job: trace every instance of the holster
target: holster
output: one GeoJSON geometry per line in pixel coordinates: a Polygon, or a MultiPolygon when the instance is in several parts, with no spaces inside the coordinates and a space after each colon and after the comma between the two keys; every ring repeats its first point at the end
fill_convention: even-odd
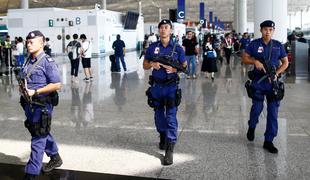
{"type": "Polygon", "coordinates": [[[273,88],[273,97],[271,97],[275,100],[280,101],[284,98],[285,92],[285,87],[283,82],[281,81],[276,82],[278,83],[277,88],[273,88]]]}
{"type": "Polygon", "coordinates": [[[46,108],[42,108],[41,111],[41,117],[40,121],[35,123],[31,123],[27,118],[24,123],[25,127],[27,128],[30,133],[32,137],[40,137],[48,135],[50,131],[51,127],[51,114],[49,114],[47,109],[46,108]]]}
{"type": "Polygon", "coordinates": [[[164,107],[170,108],[174,107],[178,107],[180,105],[182,96],[182,93],[181,89],[177,89],[176,94],[176,98],[174,99],[168,98],[170,99],[158,99],[153,97],[151,91],[151,87],[149,87],[146,92],[146,96],[148,97],[147,101],[148,105],[152,108],[154,108],[154,110],[163,108],[164,107]],[[157,106],[155,102],[157,102],[158,105],[157,106]]]}
{"type": "Polygon", "coordinates": [[[47,96],[41,97],[33,97],[33,102],[36,102],[40,104],[44,104],[43,105],[47,103],[50,104],[54,105],[52,106],[57,106],[59,102],[59,96],[57,91],[55,91],[51,93],[47,96]]]}
{"type": "Polygon", "coordinates": [[[59,95],[57,91],[55,91],[49,94],[51,95],[49,95],[51,98],[51,103],[53,106],[57,106],[59,103],[59,95]]]}
{"type": "Polygon", "coordinates": [[[178,88],[176,92],[176,96],[175,105],[178,107],[180,105],[182,97],[182,90],[178,88]]]}
{"type": "Polygon", "coordinates": [[[254,70],[250,70],[252,71],[248,71],[247,75],[248,73],[248,77],[250,80],[254,80],[255,77],[254,70]]]}
{"type": "Polygon", "coordinates": [[[251,80],[247,80],[245,84],[245,86],[247,93],[248,97],[252,99],[254,96],[254,89],[252,85],[252,81],[251,80]]]}
{"type": "Polygon", "coordinates": [[[26,102],[26,101],[23,96],[20,96],[20,104],[23,109],[24,110],[25,110],[26,102]]]}
{"type": "Polygon", "coordinates": [[[155,101],[154,103],[155,100],[152,95],[151,92],[151,87],[149,87],[146,92],[146,96],[148,97],[147,102],[148,104],[151,108],[155,108],[155,101]]]}

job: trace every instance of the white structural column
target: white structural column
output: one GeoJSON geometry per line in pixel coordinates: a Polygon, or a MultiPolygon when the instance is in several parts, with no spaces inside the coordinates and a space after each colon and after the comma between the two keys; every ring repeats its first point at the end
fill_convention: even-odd
{"type": "Polygon", "coordinates": [[[238,23],[239,19],[238,15],[239,17],[238,2],[240,0],[234,0],[234,20],[233,27],[234,25],[233,29],[237,32],[239,32],[239,28],[238,30],[239,26],[239,21],[238,23]]]}
{"type": "Polygon", "coordinates": [[[302,31],[303,28],[303,10],[301,10],[300,13],[300,22],[301,20],[300,27],[302,31]]]}
{"type": "Polygon", "coordinates": [[[138,3],[139,11],[139,15],[142,16],[142,2],[140,0],[138,3]]]}
{"type": "Polygon", "coordinates": [[[108,9],[105,7],[107,7],[106,2],[106,0],[102,0],[102,4],[101,5],[103,10],[104,10],[108,9]]]}
{"type": "Polygon", "coordinates": [[[161,21],[162,17],[162,10],[160,6],[159,8],[159,21],[161,21]]]}
{"type": "Polygon", "coordinates": [[[260,28],[260,23],[266,20],[271,20],[275,22],[275,32],[273,38],[274,39],[278,40],[283,43],[285,43],[287,39],[288,16],[287,13],[287,0],[255,0],[254,3],[254,32],[255,38],[261,37],[260,28]]]}
{"type": "Polygon", "coordinates": [[[21,7],[19,8],[24,9],[28,9],[29,7],[29,1],[27,0],[21,0],[21,7]]]}
{"type": "Polygon", "coordinates": [[[243,33],[247,31],[247,0],[238,0],[238,32],[242,34],[243,33]]]}

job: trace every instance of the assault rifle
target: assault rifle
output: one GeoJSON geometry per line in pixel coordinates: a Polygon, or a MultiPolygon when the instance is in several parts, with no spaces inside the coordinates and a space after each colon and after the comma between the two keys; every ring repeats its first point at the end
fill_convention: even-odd
{"type": "Polygon", "coordinates": [[[260,79],[259,79],[258,83],[262,82],[264,79],[269,78],[272,84],[273,95],[276,97],[280,97],[279,96],[283,98],[284,95],[284,84],[282,83],[280,83],[279,78],[280,78],[279,76],[276,80],[276,67],[270,64],[270,62],[269,61],[267,65],[267,61],[263,59],[259,59],[259,61],[263,64],[264,68],[266,71],[266,75],[265,75],[260,79]],[[283,87],[279,87],[282,86],[283,86],[283,87]]]}
{"type": "Polygon", "coordinates": [[[188,74],[188,72],[186,68],[181,65],[181,64],[176,61],[173,61],[172,57],[168,55],[164,55],[166,56],[158,56],[153,59],[152,62],[157,62],[161,64],[170,66],[177,69],[178,72],[182,72],[186,74],[188,74]]]}
{"type": "Polygon", "coordinates": [[[25,78],[22,77],[20,71],[21,73],[21,68],[15,68],[14,71],[16,78],[17,79],[20,90],[21,93],[26,103],[31,105],[32,103],[32,99],[29,95],[27,91],[25,82],[25,78]]]}

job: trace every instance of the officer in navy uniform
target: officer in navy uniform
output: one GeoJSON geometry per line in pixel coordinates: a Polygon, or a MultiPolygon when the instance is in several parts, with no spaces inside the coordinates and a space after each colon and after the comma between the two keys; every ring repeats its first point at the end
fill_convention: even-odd
{"type": "Polygon", "coordinates": [[[56,91],[60,89],[61,85],[60,77],[56,63],[52,58],[45,54],[43,49],[45,38],[43,34],[39,31],[31,31],[27,37],[27,48],[30,55],[22,69],[22,75],[25,79],[27,92],[32,99],[32,104],[25,103],[24,97],[21,97],[21,104],[25,112],[26,118],[25,125],[32,137],[31,140],[31,151],[30,158],[25,168],[25,173],[24,179],[29,180],[33,179],[40,174],[41,168],[44,172],[48,172],[62,165],[62,161],[58,153],[58,148],[54,139],[50,132],[50,126],[53,110],[53,106],[57,105],[58,95],[56,91]],[[50,161],[42,168],[42,163],[44,152],[50,157],[50,161]]]}
{"type": "Polygon", "coordinates": [[[265,95],[267,100],[267,122],[265,134],[265,139],[263,147],[265,149],[271,153],[278,153],[278,149],[274,146],[273,141],[277,135],[278,127],[278,112],[280,105],[280,101],[278,98],[274,98],[272,83],[270,78],[261,79],[266,73],[267,69],[265,69],[262,63],[258,60],[263,58],[265,62],[271,66],[275,67],[276,71],[274,79],[276,81],[280,74],[285,71],[288,66],[288,62],[287,55],[282,44],[278,41],[271,38],[275,30],[275,23],[270,20],[266,20],[260,24],[260,30],[262,34],[262,38],[255,39],[249,44],[244,53],[242,59],[243,63],[248,64],[253,64],[254,66],[252,82],[251,86],[254,91],[252,98],[252,106],[250,114],[250,118],[248,122],[249,128],[247,133],[247,137],[250,142],[254,140],[255,129],[259,119],[259,117],[263,109],[265,95]]]}
{"type": "Polygon", "coordinates": [[[161,150],[165,150],[165,155],[163,163],[165,165],[169,165],[173,164],[173,152],[174,146],[177,140],[177,136],[178,124],[176,116],[177,112],[177,107],[180,102],[181,98],[181,91],[178,87],[179,78],[176,69],[170,66],[161,64],[157,62],[153,62],[154,58],[157,57],[168,55],[172,56],[173,61],[177,61],[184,67],[188,66],[185,59],[185,53],[182,47],[176,43],[170,38],[172,29],[172,25],[171,21],[167,19],[163,19],[158,25],[159,32],[160,36],[160,40],[151,44],[146,52],[145,57],[143,64],[143,68],[146,70],[152,69],[152,74],[150,77],[150,83],[151,87],[148,89],[147,94],[149,99],[147,100],[155,103],[149,106],[154,107],[155,115],[155,122],[156,128],[160,135],[160,140],[159,147],[161,150]]]}

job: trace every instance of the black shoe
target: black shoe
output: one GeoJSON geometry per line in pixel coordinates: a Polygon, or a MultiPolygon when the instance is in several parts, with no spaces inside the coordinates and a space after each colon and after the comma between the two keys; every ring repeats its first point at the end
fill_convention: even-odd
{"type": "Polygon", "coordinates": [[[85,82],[89,82],[90,80],[90,78],[85,78],[83,79],[85,82]]]}
{"type": "Polygon", "coordinates": [[[35,177],[37,176],[30,174],[28,174],[26,173],[23,179],[24,180],[35,180],[35,177]]]}
{"type": "Polygon", "coordinates": [[[57,167],[60,167],[63,163],[61,157],[60,158],[59,154],[55,154],[57,155],[52,156],[49,162],[44,166],[43,165],[42,171],[46,173],[51,171],[57,167]]]}
{"type": "Polygon", "coordinates": [[[168,142],[167,145],[165,154],[164,158],[163,165],[172,165],[173,163],[173,152],[175,143],[171,142],[168,142]]]}
{"type": "Polygon", "coordinates": [[[253,141],[255,137],[255,128],[249,128],[247,134],[247,138],[249,141],[253,141]]]}
{"type": "Polygon", "coordinates": [[[165,133],[160,133],[160,137],[159,148],[161,150],[165,150],[166,148],[166,138],[165,133]]]}
{"type": "Polygon", "coordinates": [[[212,82],[214,82],[214,77],[211,77],[212,82]]]}
{"type": "Polygon", "coordinates": [[[272,142],[269,141],[265,141],[263,147],[263,148],[267,150],[271,153],[275,154],[278,153],[278,149],[274,146],[272,142]]]}

